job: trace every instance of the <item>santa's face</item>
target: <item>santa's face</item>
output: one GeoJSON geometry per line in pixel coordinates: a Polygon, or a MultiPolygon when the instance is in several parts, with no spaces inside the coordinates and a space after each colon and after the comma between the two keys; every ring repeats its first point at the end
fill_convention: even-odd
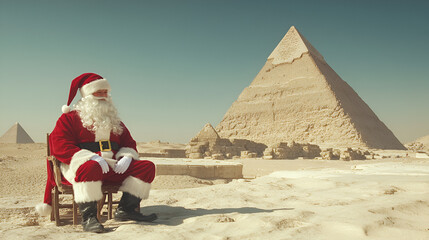
{"type": "Polygon", "coordinates": [[[109,97],[108,96],[108,90],[106,89],[103,89],[99,90],[91,94],[94,96],[101,99],[109,97]]]}
{"type": "Polygon", "coordinates": [[[100,90],[82,99],[74,106],[79,115],[81,119],[83,126],[89,130],[95,132],[99,130],[108,131],[108,132],[113,131],[113,133],[118,134],[122,133],[122,128],[120,119],[116,108],[113,103],[111,98],[108,94],[108,90],[100,90]]]}

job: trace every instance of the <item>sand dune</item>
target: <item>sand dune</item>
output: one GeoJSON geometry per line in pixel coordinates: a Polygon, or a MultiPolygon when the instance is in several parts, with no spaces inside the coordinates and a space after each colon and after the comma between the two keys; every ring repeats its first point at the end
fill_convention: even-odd
{"type": "Polygon", "coordinates": [[[58,227],[48,219],[37,216],[32,206],[43,200],[43,193],[45,165],[43,144],[9,145],[3,143],[0,147],[0,162],[2,181],[0,185],[0,239],[191,239],[429,239],[429,160],[401,158],[365,161],[349,161],[293,160],[275,161],[242,159],[244,175],[248,178],[229,181],[225,180],[205,180],[184,176],[157,176],[150,198],[141,204],[142,213],[156,212],[160,218],[154,223],[117,222],[112,219],[104,223],[109,232],[104,234],[83,233],[80,226],[67,225],[58,227]]]}

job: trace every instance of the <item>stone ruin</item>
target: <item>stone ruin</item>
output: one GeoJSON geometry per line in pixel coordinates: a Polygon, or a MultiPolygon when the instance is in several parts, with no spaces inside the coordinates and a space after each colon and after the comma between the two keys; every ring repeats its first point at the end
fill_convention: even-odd
{"type": "Polygon", "coordinates": [[[236,158],[240,157],[245,158],[249,158],[262,157],[264,151],[267,146],[263,144],[254,142],[249,140],[239,139],[227,139],[221,138],[211,124],[207,123],[204,127],[189,143],[186,147],[186,157],[193,159],[209,158],[221,160],[227,158],[236,158]]]}
{"type": "Polygon", "coordinates": [[[407,144],[406,145],[407,149],[412,151],[416,153],[425,153],[429,154],[429,135],[427,135],[414,140],[414,141],[407,144]]]}
{"type": "Polygon", "coordinates": [[[321,159],[326,160],[342,160],[344,161],[357,160],[375,159],[375,154],[370,152],[367,150],[356,149],[348,148],[347,149],[342,151],[338,149],[329,148],[320,152],[321,159]]]}
{"type": "Polygon", "coordinates": [[[413,142],[406,145],[407,149],[415,152],[420,151],[425,151],[427,149],[429,150],[429,146],[428,149],[424,144],[420,142],[416,142],[418,141],[414,142],[413,142]]]}
{"type": "Polygon", "coordinates": [[[321,150],[319,146],[312,144],[306,143],[308,144],[302,144],[293,142],[289,143],[281,142],[265,149],[263,159],[294,159],[302,157],[308,159],[312,159],[320,156],[321,150]]]}
{"type": "Polygon", "coordinates": [[[310,159],[333,160],[344,160],[342,161],[359,160],[374,159],[376,158],[375,154],[370,152],[367,150],[356,149],[348,148],[344,150],[330,148],[321,150],[319,146],[317,145],[306,143],[304,144],[292,142],[290,143],[286,143],[282,142],[274,145],[265,149],[263,159],[295,159],[299,158],[310,159]]]}
{"type": "Polygon", "coordinates": [[[323,150],[317,145],[308,143],[282,142],[267,147],[267,145],[243,139],[227,139],[221,138],[211,124],[207,123],[199,133],[190,141],[186,147],[186,157],[193,159],[209,158],[219,160],[235,158],[256,158],[261,157],[264,159],[295,159],[299,158],[308,159],[333,160],[341,160],[345,161],[356,160],[360,160],[380,158],[379,156],[367,150],[347,148],[341,149],[328,148],[323,150]]]}

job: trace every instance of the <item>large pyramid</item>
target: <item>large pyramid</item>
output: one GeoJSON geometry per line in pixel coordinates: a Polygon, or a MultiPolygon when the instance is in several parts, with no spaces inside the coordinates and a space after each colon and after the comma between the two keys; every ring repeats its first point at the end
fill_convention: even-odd
{"type": "Polygon", "coordinates": [[[387,149],[406,149],[394,135],[349,85],[338,76],[335,72],[325,61],[322,55],[292,26],[268,58],[265,64],[252,82],[240,95],[228,110],[223,119],[216,128],[221,138],[235,138],[246,139],[270,145],[278,143],[291,141],[316,144],[322,147],[353,147],[387,149]]]}
{"type": "Polygon", "coordinates": [[[22,127],[19,123],[15,123],[7,132],[0,137],[0,143],[34,143],[34,141],[32,139],[22,127]]]}

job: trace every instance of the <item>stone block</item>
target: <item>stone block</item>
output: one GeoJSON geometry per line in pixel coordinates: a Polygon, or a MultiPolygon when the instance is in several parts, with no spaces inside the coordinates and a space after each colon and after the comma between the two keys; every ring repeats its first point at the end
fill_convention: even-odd
{"type": "Polygon", "coordinates": [[[229,139],[219,138],[214,142],[214,145],[223,146],[232,146],[232,144],[230,140],[229,139]]]}
{"type": "Polygon", "coordinates": [[[187,175],[200,178],[215,178],[215,174],[214,167],[209,165],[210,166],[204,165],[189,165],[189,174],[187,175]]]}
{"type": "Polygon", "coordinates": [[[189,174],[189,170],[188,166],[184,165],[169,165],[163,164],[161,165],[156,165],[156,175],[185,175],[189,174]]]}
{"type": "Polygon", "coordinates": [[[230,140],[232,144],[233,145],[237,147],[241,147],[245,149],[246,144],[248,141],[249,140],[241,139],[232,139],[230,140]]]}
{"type": "Polygon", "coordinates": [[[277,143],[271,146],[271,148],[274,148],[272,149],[277,148],[286,148],[288,147],[288,143],[284,142],[280,142],[278,143],[277,143]]]}
{"type": "Polygon", "coordinates": [[[223,154],[213,154],[211,155],[212,159],[219,160],[224,160],[225,159],[223,154]]]}
{"type": "Polygon", "coordinates": [[[199,159],[203,158],[203,154],[199,153],[189,153],[188,158],[195,159],[199,159]]]}
{"type": "Polygon", "coordinates": [[[247,151],[241,151],[241,158],[256,158],[257,156],[257,154],[253,152],[247,151]]]}
{"type": "Polygon", "coordinates": [[[241,165],[225,165],[215,166],[214,169],[214,174],[215,178],[232,179],[243,178],[242,171],[243,165],[239,164],[241,165]]]}
{"type": "Polygon", "coordinates": [[[166,155],[169,158],[185,158],[186,156],[186,151],[182,149],[163,149],[162,148],[161,153],[166,155]]]}
{"type": "Polygon", "coordinates": [[[226,149],[226,146],[214,145],[209,148],[211,149],[209,149],[212,154],[221,154],[225,153],[226,149]]]}
{"type": "Polygon", "coordinates": [[[273,154],[273,149],[269,147],[265,149],[263,153],[264,156],[272,156],[273,154]]]}
{"type": "Polygon", "coordinates": [[[362,151],[358,150],[353,150],[355,149],[348,148],[348,149],[341,153],[341,155],[340,159],[343,160],[347,161],[354,160],[365,160],[366,158],[362,151]]]}

